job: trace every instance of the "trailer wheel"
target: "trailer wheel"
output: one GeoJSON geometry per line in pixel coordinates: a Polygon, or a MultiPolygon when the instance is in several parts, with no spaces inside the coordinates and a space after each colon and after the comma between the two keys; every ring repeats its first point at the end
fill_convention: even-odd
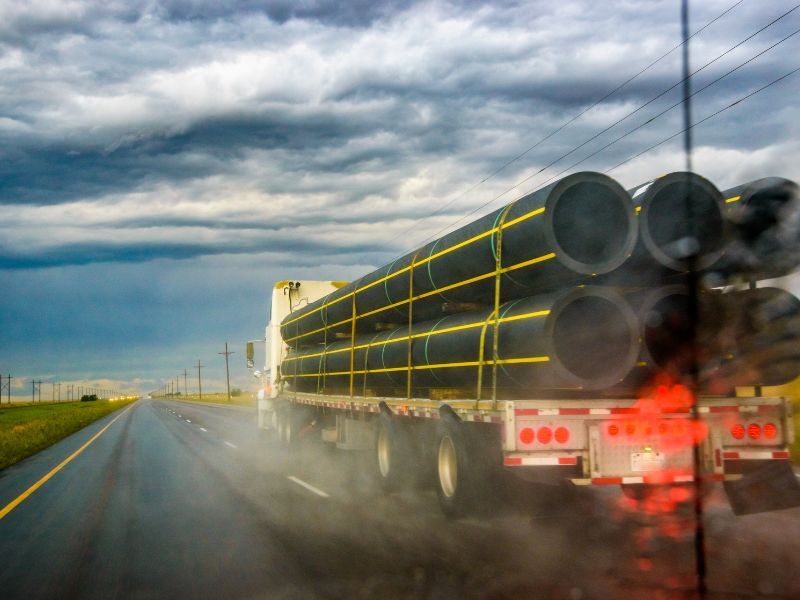
{"type": "Polygon", "coordinates": [[[481,451],[483,445],[480,439],[462,423],[452,416],[444,416],[437,425],[436,446],[436,490],[440,505],[445,515],[451,518],[463,517],[477,512],[481,506],[483,487],[488,484],[489,472],[486,461],[481,451]]]}
{"type": "Polygon", "coordinates": [[[279,444],[283,447],[288,448],[290,444],[291,433],[289,430],[289,409],[283,408],[276,411],[276,427],[279,444]]]}
{"type": "Polygon", "coordinates": [[[281,446],[287,449],[293,449],[300,443],[300,432],[310,419],[307,411],[296,408],[297,407],[288,406],[277,413],[278,437],[281,446]]]}
{"type": "Polygon", "coordinates": [[[408,427],[387,413],[383,412],[378,417],[375,433],[374,454],[377,476],[380,487],[387,492],[392,492],[410,486],[414,478],[414,470],[417,466],[415,447],[411,436],[408,427]]]}

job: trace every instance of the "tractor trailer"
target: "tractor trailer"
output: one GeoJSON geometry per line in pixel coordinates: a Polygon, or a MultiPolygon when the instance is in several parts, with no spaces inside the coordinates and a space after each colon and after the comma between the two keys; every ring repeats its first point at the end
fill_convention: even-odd
{"type": "Polygon", "coordinates": [[[265,388],[258,402],[258,426],[275,431],[281,443],[291,449],[302,436],[317,435],[341,449],[371,452],[376,478],[387,492],[425,481],[433,482],[442,508],[449,517],[470,514],[492,496],[498,476],[509,473],[531,481],[635,487],[699,484],[696,480],[723,482],[736,512],[781,508],[795,502],[798,494],[788,447],[793,440],[791,405],[785,398],[762,395],[762,387],[785,384],[800,375],[800,301],[768,280],[791,273],[798,264],[797,185],[783,178],[766,178],[721,193],[710,181],[694,173],[671,173],[627,191],[607,175],[585,172],[572,174],[401,257],[353,282],[288,280],[274,284],[266,333],[265,388]]]}

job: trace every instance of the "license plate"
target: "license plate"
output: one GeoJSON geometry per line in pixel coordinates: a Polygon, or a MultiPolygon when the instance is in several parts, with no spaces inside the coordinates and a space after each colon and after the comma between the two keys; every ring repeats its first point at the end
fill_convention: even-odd
{"type": "Polygon", "coordinates": [[[646,472],[663,470],[666,465],[665,455],[660,452],[635,452],[631,454],[631,470],[635,472],[646,472]]]}

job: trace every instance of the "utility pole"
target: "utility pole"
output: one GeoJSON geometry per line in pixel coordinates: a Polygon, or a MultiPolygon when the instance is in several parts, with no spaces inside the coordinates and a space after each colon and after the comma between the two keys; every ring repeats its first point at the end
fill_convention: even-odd
{"type": "Polygon", "coordinates": [[[225,351],[217,354],[225,355],[226,376],[227,392],[227,397],[229,403],[231,399],[230,391],[229,372],[229,361],[228,356],[236,352],[229,352],[227,342],[225,344],[225,351]]]}
{"type": "Polygon", "coordinates": [[[187,377],[187,369],[184,369],[184,396],[188,396],[187,377]]]}
{"type": "Polygon", "coordinates": [[[202,400],[202,391],[201,374],[201,370],[203,367],[200,360],[198,358],[197,364],[198,382],[199,400],[203,401],[202,400]]]}

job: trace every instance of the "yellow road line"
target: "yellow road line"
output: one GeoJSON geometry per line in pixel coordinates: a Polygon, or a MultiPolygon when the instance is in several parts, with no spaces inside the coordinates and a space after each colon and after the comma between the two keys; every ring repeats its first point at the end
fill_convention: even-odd
{"type": "Polygon", "coordinates": [[[99,437],[115,422],[135,406],[135,402],[132,406],[126,409],[118,415],[77,450],[59,464],[35,483],[19,496],[3,508],[0,512],[0,520],[9,513],[31,495],[65,466],[80,454],[99,437]]]}
{"type": "Polygon", "coordinates": [[[727,203],[732,203],[740,200],[741,198],[741,196],[733,196],[735,197],[728,198],[724,201],[727,203]]]}

